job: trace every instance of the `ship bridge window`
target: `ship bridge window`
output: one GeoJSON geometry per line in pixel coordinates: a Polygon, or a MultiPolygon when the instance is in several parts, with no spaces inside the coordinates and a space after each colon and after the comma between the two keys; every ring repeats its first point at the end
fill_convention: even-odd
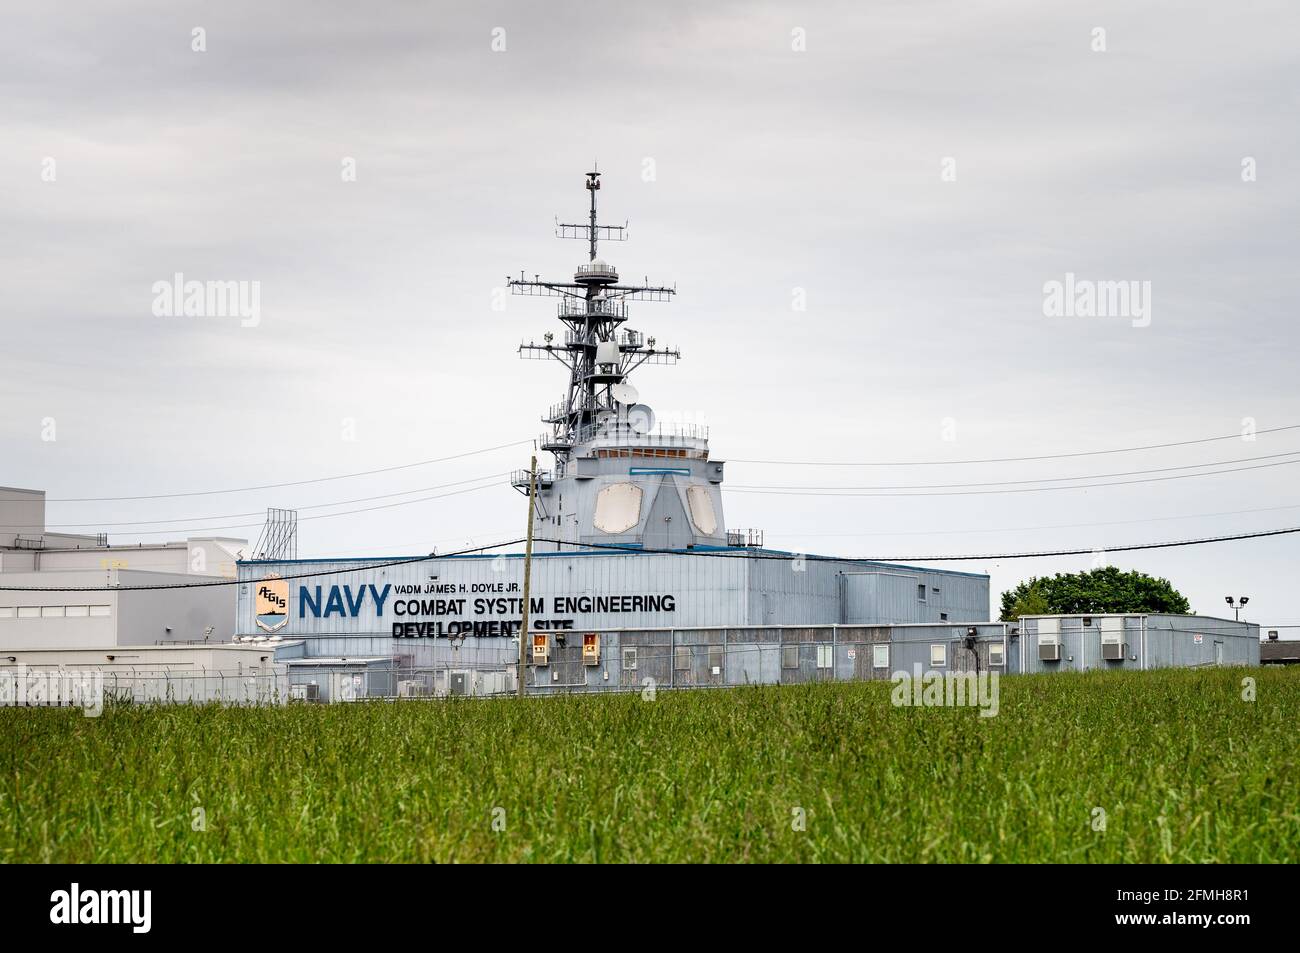
{"type": "Polygon", "coordinates": [[[691,519],[701,534],[708,536],[714,534],[717,529],[717,523],[711,497],[708,488],[701,486],[690,486],[687,493],[691,519]]]}
{"type": "Polygon", "coordinates": [[[597,496],[593,523],[598,530],[611,534],[624,533],[639,524],[643,492],[641,488],[631,483],[618,483],[604,487],[597,496]]]}

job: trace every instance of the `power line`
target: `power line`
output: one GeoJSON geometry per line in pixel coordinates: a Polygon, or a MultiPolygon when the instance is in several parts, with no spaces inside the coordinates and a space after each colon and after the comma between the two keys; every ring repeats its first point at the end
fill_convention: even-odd
{"type": "Polygon", "coordinates": [[[1295,459],[1251,466],[1171,476],[1097,483],[1083,483],[1065,486],[1020,487],[1005,489],[902,493],[804,491],[724,488],[725,492],[748,494],[835,497],[885,497],[889,498],[981,495],[1044,492],[1154,483],[1224,474],[1230,474],[1300,463],[1300,459],[1295,459]]]}
{"type": "MultiPolygon", "coordinates": [[[[1154,469],[1031,480],[926,485],[844,486],[818,487],[813,486],[741,485],[723,487],[728,492],[792,495],[856,496],[877,494],[853,492],[873,490],[924,490],[973,487],[1014,486],[1031,483],[1047,483],[1106,478],[1136,474],[1160,473],[1271,459],[1300,454],[1300,450],[1227,461],[1219,461],[1154,469]]],[[[104,523],[93,522],[46,524],[43,529],[96,528],[184,523],[260,516],[261,510],[243,513],[104,523]]],[[[511,470],[444,484],[355,499],[335,501],[298,507],[302,510],[311,510],[390,498],[495,479],[508,475],[511,470]]],[[[204,532],[213,530],[249,528],[260,525],[255,523],[218,526],[173,526],[165,530],[135,532],[130,535],[167,535],[194,530],[204,532]]],[[[1076,488],[1135,484],[1149,481],[1136,480],[1082,485],[1076,488]]],[[[1257,468],[1244,467],[1187,475],[1202,476],[1236,472],[1257,468]]],[[[310,519],[370,511],[363,509],[303,518],[310,519]]],[[[392,506],[408,505],[442,497],[427,497],[405,501],[392,506]]],[[[921,496],[948,494],[914,493],[889,493],[880,495],[921,496]]],[[[1071,489],[1076,487],[1031,487],[1023,492],[1053,489],[1071,489]]],[[[651,481],[630,481],[643,485],[653,485],[651,481]]],[[[1300,458],[1277,464],[1300,463],[1300,458]]],[[[472,489],[483,489],[497,484],[490,483],[472,489]]]]}
{"type": "MultiPolygon", "coordinates": [[[[1088,476],[1044,479],[1040,481],[1005,481],[1015,489],[971,490],[959,492],[856,492],[856,488],[834,487],[821,489],[755,485],[723,488],[725,492],[754,494],[835,497],[870,497],[951,496],[1038,492],[1129,485],[1205,476],[1229,474],[1264,468],[1300,463],[1298,458],[1274,463],[1209,471],[1169,477],[1094,483],[1078,483],[1067,486],[1021,487],[1019,483],[1092,479],[1088,476]]],[[[388,509],[446,498],[497,486],[494,481],[461,490],[376,506],[303,517],[301,521],[331,518],[388,509]]],[[[177,517],[166,519],[107,523],[49,524],[46,528],[135,526],[259,516],[260,511],[205,517],[177,517]]],[[[483,481],[496,480],[510,471],[418,489],[349,500],[310,505],[300,508],[308,510],[370,501],[483,481]]],[[[130,532],[131,536],[158,536],[256,528],[262,523],[194,526],[174,526],[159,530],[145,530],[130,532]]],[[[1225,462],[1242,462],[1299,454],[1299,450],[1282,454],[1266,455],[1238,460],[1129,472],[1138,473],[1161,472],[1219,465],[1225,462]]],[[[1002,486],[1002,483],[974,483],[970,484],[945,484],[916,487],[927,491],[941,487],[1002,486]]],[[[656,485],[651,481],[628,481],[647,486],[656,485]]],[[[1064,524],[1061,528],[1067,528],[1071,525],[1113,525],[1104,523],[1091,524],[1064,524]]],[[[1262,512],[1267,510],[1243,510],[1236,513],[1262,512]]],[[[906,486],[877,488],[893,490],[906,488],[906,486]]],[[[1119,476],[1123,473],[1093,475],[1096,476],[1119,476]]],[[[1279,507],[1267,509],[1287,509],[1292,507],[1279,507]]],[[[1203,514],[1210,516],[1231,514],[1203,514]]],[[[1173,519],[1195,517],[1169,517],[1173,519]]]]}
{"type": "MultiPolygon", "coordinates": [[[[414,563],[429,562],[477,553],[523,542],[523,538],[516,538],[508,541],[441,554],[429,554],[379,562],[339,569],[322,570],[275,577],[286,580],[312,578],[387,568],[414,563]]],[[[32,587],[0,586],[0,591],[27,592],[112,592],[169,590],[218,587],[248,584],[262,580],[256,579],[222,579],[201,582],[128,586],[80,587],[32,587]]]]}
{"type": "MultiPolygon", "coordinates": [[[[1174,442],[1112,449],[1029,456],[937,461],[889,461],[837,462],[731,458],[730,462],[769,465],[828,466],[833,467],[894,467],[979,464],[1036,461],[1135,452],[1186,446],[1232,439],[1243,439],[1241,433],[1174,442]]],[[[1300,429],[1300,424],[1255,430],[1256,435],[1300,429]]]]}
{"type": "MultiPolygon", "coordinates": [[[[446,498],[472,492],[499,487],[498,483],[492,482],[459,490],[383,505],[301,517],[298,522],[303,522],[376,511],[446,498]]],[[[225,530],[255,528],[261,527],[263,523],[250,523],[248,524],[229,524],[191,528],[206,532],[217,530],[225,530]]],[[[146,536],[173,535],[181,533],[186,527],[174,527],[170,529],[132,532],[131,536],[146,536]]],[[[129,548],[131,544],[120,544],[111,548],[129,548]]],[[[73,551],[68,548],[62,551],[73,551]]]]}
{"type": "MultiPolygon", "coordinates": [[[[513,529],[471,534],[463,533],[451,536],[424,539],[404,542],[367,545],[365,549],[370,552],[392,552],[408,547],[427,547],[433,544],[443,543],[451,541],[461,541],[471,545],[476,545],[476,539],[485,536],[492,538],[517,532],[517,528],[513,529]]],[[[350,551],[355,552],[355,547],[351,550],[345,549],[339,552],[330,553],[324,556],[299,557],[306,558],[328,559],[333,558],[359,558],[345,555],[350,551]]]]}
{"type": "MultiPolygon", "coordinates": [[[[1300,526],[1279,529],[1195,539],[1112,546],[1016,553],[952,555],[845,557],[798,554],[760,554],[748,550],[741,552],[729,552],[717,550],[669,550],[596,543],[583,543],[580,547],[613,550],[631,553],[673,554],[720,558],[753,558],[786,561],[801,559],[811,562],[848,562],[853,563],[971,561],[1005,560],[1093,554],[1184,547],[1300,533],[1300,526]]],[[[554,543],[565,541],[545,539],[538,541],[554,543]]]]}
{"type": "Polygon", "coordinates": [[[1037,483],[1054,483],[1169,472],[1230,465],[1298,455],[1300,450],[1236,459],[1149,469],[1074,476],[1005,481],[994,481],[967,483],[882,485],[874,486],[825,486],[751,485],[740,484],[728,487],[733,490],[761,489],[772,490],[808,490],[831,491],[884,490],[908,490],[1011,486],[1018,486],[1037,483]]]}
{"type": "Polygon", "coordinates": [[[1242,515],[1300,509],[1300,503],[1292,505],[1157,517],[1112,521],[1097,521],[1068,524],[1049,524],[1034,526],[997,527],[988,529],[978,529],[852,533],[811,533],[795,531],[765,530],[767,536],[810,538],[860,538],[881,537],[973,535],[1006,532],[1021,532],[1140,524],[1154,522],[1174,521],[1242,515]]]}
{"type": "Polygon", "coordinates": [[[175,498],[247,492],[305,485],[386,473],[460,459],[494,451],[533,443],[532,438],[466,452],[445,457],[405,464],[314,479],[214,490],[130,496],[87,498],[47,498],[46,502],[70,503],[75,502],[111,502],[175,498]]]}
{"type": "MultiPolygon", "coordinates": [[[[513,471],[503,471],[498,473],[437,485],[355,499],[334,501],[295,507],[298,510],[311,510],[373,501],[469,484],[489,480],[495,481],[513,471]]],[[[189,523],[202,521],[261,516],[262,510],[242,513],[189,517],[174,517],[165,519],[115,522],[106,523],[98,522],[44,524],[44,529],[83,527],[106,527],[148,525],[155,525],[163,523],[189,523]]],[[[186,526],[170,528],[164,532],[178,532],[186,526]]],[[[40,529],[34,523],[23,528],[40,529]]]]}
{"type": "MultiPolygon", "coordinates": [[[[731,462],[770,465],[834,466],[919,466],[1022,462],[1125,453],[1185,446],[1241,438],[1241,433],[1189,440],[1112,449],[1029,456],[937,461],[878,461],[846,462],[773,460],[732,458],[731,462]]],[[[127,496],[83,498],[47,498],[46,503],[115,502],[229,494],[307,485],[386,473],[444,462],[532,443],[530,439],[488,447],[440,458],[326,477],[295,481],[212,490],[127,496]]],[[[1300,424],[1255,430],[1256,435],[1300,429],[1300,424]]]]}
{"type": "MultiPolygon", "coordinates": [[[[759,485],[723,486],[724,491],[736,493],[838,497],[868,497],[974,495],[997,493],[1035,492],[1129,485],[1206,476],[1238,473],[1252,470],[1300,463],[1300,451],[1289,452],[1201,464],[1145,470],[1037,480],[962,484],[918,485],[915,489],[928,491],[948,487],[1011,486],[1015,489],[980,490],[957,492],[857,492],[858,487],[803,488],[759,485]],[[1093,483],[1077,483],[1067,486],[1022,487],[1022,483],[1074,481],[1125,475],[1129,473],[1158,473],[1269,459],[1296,455],[1294,459],[1253,466],[1228,468],[1168,477],[1093,483]]],[[[303,521],[355,514],[419,503],[492,487],[495,482],[458,491],[378,506],[305,517],[303,521]]],[[[414,490],[351,500],[305,506],[300,509],[313,509],[395,497],[423,491],[414,490]]],[[[102,524],[52,524],[56,527],[89,526],[150,525],[187,519],[178,517],[174,519],[102,524]]],[[[436,489],[498,478],[506,472],[425,488],[436,489]]],[[[234,525],[193,527],[201,531],[247,528],[261,524],[239,524],[234,525]]],[[[174,527],[165,530],[136,532],[131,535],[167,535],[179,532],[185,527],[174,527]]],[[[199,520],[256,516],[257,512],[223,517],[195,517],[199,520]]],[[[911,488],[905,485],[861,489],[898,490],[911,488]]],[[[629,481],[639,485],[654,486],[655,481],[629,481]]]]}
{"type": "MultiPolygon", "coordinates": [[[[639,555],[680,555],[711,558],[734,558],[788,561],[799,559],[811,562],[875,563],[1009,560],[1095,554],[1096,548],[1069,549],[1018,553],[952,555],[847,557],[794,554],[759,553],[749,550],[745,551],[648,549],[643,547],[613,544],[581,543],[538,537],[534,541],[573,546],[575,555],[591,549],[606,550],[639,555]]],[[[1105,553],[1185,547],[1261,538],[1300,533],[1300,526],[1279,529],[1204,538],[1104,547],[1105,553]]],[[[110,592],[197,588],[246,584],[257,580],[247,579],[161,585],[106,587],[30,587],[0,586],[0,591],[35,592],[110,592]]],[[[308,578],[383,568],[410,563],[446,559],[516,544],[525,540],[517,538],[510,540],[439,555],[433,554],[340,569],[319,571],[280,577],[286,579],[308,578]]]]}

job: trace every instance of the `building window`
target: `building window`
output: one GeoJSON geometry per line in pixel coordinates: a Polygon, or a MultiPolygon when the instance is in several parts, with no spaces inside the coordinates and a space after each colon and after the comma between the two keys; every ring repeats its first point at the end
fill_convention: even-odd
{"type": "Polygon", "coordinates": [[[634,672],[637,668],[637,649],[634,647],[626,647],[622,649],[622,669],[634,672]]]}
{"type": "Polygon", "coordinates": [[[931,644],[930,649],[930,664],[932,668],[946,667],[946,662],[947,646],[944,644],[931,644]]]}
{"type": "Polygon", "coordinates": [[[917,596],[918,600],[923,602],[927,601],[927,593],[925,583],[919,583],[917,586],[917,596]]]}
{"type": "Polygon", "coordinates": [[[677,645],[674,650],[674,665],[676,671],[689,671],[691,666],[691,647],[684,645],[677,645]]]}
{"type": "Polygon", "coordinates": [[[931,587],[932,594],[933,593],[937,595],[940,594],[941,591],[939,587],[931,587]]]}
{"type": "Polygon", "coordinates": [[[817,645],[817,668],[820,670],[827,670],[833,667],[834,646],[829,645],[817,645]]]}
{"type": "Polygon", "coordinates": [[[71,617],[85,617],[89,615],[89,606],[68,606],[66,609],[66,616],[71,617]]]}
{"type": "Polygon", "coordinates": [[[948,621],[948,613],[944,612],[940,612],[940,621],[948,621]]]}
{"type": "Polygon", "coordinates": [[[43,606],[41,609],[41,618],[60,618],[64,617],[64,606],[43,606]]]}
{"type": "Polygon", "coordinates": [[[872,667],[878,669],[887,669],[889,664],[889,647],[887,644],[879,643],[872,646],[872,667]]]}
{"type": "Polygon", "coordinates": [[[40,618],[40,607],[32,606],[21,606],[17,608],[17,617],[20,619],[40,618]]]}
{"type": "Polygon", "coordinates": [[[721,669],[723,664],[724,650],[723,646],[715,646],[711,645],[708,649],[708,662],[710,669],[713,674],[721,674],[721,669]]]}
{"type": "Polygon", "coordinates": [[[0,619],[14,618],[15,614],[15,610],[14,607],[0,607],[0,619]]]}
{"type": "Polygon", "coordinates": [[[111,614],[109,605],[93,605],[89,607],[89,615],[92,617],[107,617],[111,614]]]}
{"type": "Polygon", "coordinates": [[[988,662],[990,666],[1002,666],[1004,663],[1004,645],[1000,642],[994,642],[989,644],[988,657],[988,662]]]}
{"type": "Polygon", "coordinates": [[[790,644],[781,646],[782,669],[797,669],[799,666],[799,646],[796,644],[790,644]]]}

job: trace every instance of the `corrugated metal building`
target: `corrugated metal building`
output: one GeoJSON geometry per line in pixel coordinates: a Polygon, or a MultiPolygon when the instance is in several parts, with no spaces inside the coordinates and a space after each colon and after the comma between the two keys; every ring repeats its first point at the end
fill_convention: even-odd
{"type": "MultiPolygon", "coordinates": [[[[534,555],[526,687],[533,692],[628,690],[648,683],[669,688],[890,678],[896,672],[1029,672],[1259,664],[1258,626],[1208,617],[1134,614],[1027,617],[1014,624],[988,622],[988,577],[908,566],[803,557],[747,549],[708,556],[689,553],[554,553],[534,555]]],[[[522,558],[511,556],[468,556],[376,566],[385,560],[241,562],[236,631],[245,636],[266,631],[302,643],[288,660],[293,682],[314,684],[313,698],[493,693],[515,689],[522,590],[522,558]],[[284,607],[265,614],[264,593],[275,589],[284,607]]]]}
{"type": "MultiPolygon", "coordinates": [[[[534,554],[531,579],[532,626],[536,628],[622,628],[671,626],[869,624],[913,622],[982,622],[988,620],[989,578],[985,575],[891,564],[853,562],[746,549],[717,549],[678,553],[575,552],[534,554]]],[[[384,559],[245,561],[238,564],[237,635],[276,631],[286,637],[363,636],[421,640],[470,636],[493,638],[518,634],[524,565],[521,553],[400,562],[384,559]],[[274,578],[289,602],[285,618],[260,624],[256,603],[260,584],[274,578]]]]}
{"type": "Polygon", "coordinates": [[[1205,616],[1161,614],[1026,616],[1020,622],[1020,665],[1024,672],[1075,671],[1098,669],[1145,669],[1215,665],[1260,665],[1259,625],[1205,616]]]}
{"type": "Polygon", "coordinates": [[[1018,671],[1018,656],[1008,650],[1008,626],[998,622],[972,625],[928,624],[857,626],[846,625],[666,628],[579,633],[577,639],[548,635],[543,664],[537,651],[531,652],[526,684],[534,692],[633,689],[652,683],[665,688],[736,686],[750,684],[793,684],[810,682],[888,680],[898,671],[998,672],[1004,674],[1018,671]]]}

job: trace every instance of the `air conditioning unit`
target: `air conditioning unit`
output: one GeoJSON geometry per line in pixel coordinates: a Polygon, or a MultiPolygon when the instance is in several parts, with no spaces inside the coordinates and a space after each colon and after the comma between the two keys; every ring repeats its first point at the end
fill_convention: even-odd
{"type": "Polygon", "coordinates": [[[535,633],[532,637],[532,660],[534,665],[545,666],[549,664],[549,643],[547,635],[539,633],[535,633]]]}
{"type": "Polygon", "coordinates": [[[409,679],[407,680],[399,680],[397,685],[398,691],[398,696],[403,698],[424,697],[428,695],[428,688],[424,681],[420,679],[409,679]]]}
{"type": "Polygon", "coordinates": [[[289,689],[289,696],[292,701],[319,702],[319,684],[312,684],[301,684],[291,685],[289,689]]]}
{"type": "Polygon", "coordinates": [[[1038,619],[1038,645],[1039,661],[1061,661],[1061,643],[1058,619],[1038,619]]]}
{"type": "Polygon", "coordinates": [[[1101,620],[1101,637],[1102,659],[1109,661],[1122,661],[1127,653],[1127,645],[1123,642],[1124,636],[1123,620],[1116,618],[1106,618],[1101,620]]]}
{"type": "Polygon", "coordinates": [[[1127,652],[1127,648],[1126,644],[1119,642],[1110,642],[1103,640],[1102,647],[1102,658],[1105,660],[1123,660],[1126,656],[1127,652]]]}
{"type": "Polygon", "coordinates": [[[596,633],[585,633],[583,636],[583,660],[585,665],[591,666],[598,665],[600,661],[600,635],[596,633]]]}

